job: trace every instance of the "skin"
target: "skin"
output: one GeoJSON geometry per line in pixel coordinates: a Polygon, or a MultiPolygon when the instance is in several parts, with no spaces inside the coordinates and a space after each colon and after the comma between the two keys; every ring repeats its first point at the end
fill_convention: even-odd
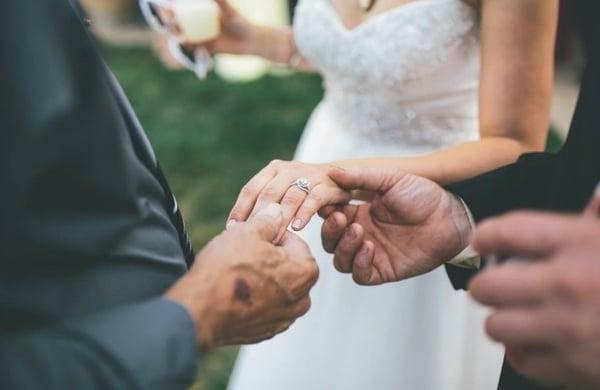
{"type": "MultiPolygon", "coordinates": [[[[554,41],[558,14],[558,0],[483,0],[467,2],[480,13],[482,68],[480,78],[479,100],[480,112],[480,140],[465,143],[424,156],[410,157],[383,157],[342,161],[324,164],[307,164],[274,160],[244,186],[230,214],[229,220],[244,221],[268,204],[279,201],[284,207],[284,226],[291,224],[295,230],[302,230],[318,210],[327,205],[347,202],[353,194],[339,188],[330,177],[338,168],[371,167],[383,168],[391,167],[430,179],[440,184],[446,184],[466,179],[513,162],[523,153],[542,150],[546,139],[552,90],[554,41]],[[300,177],[307,178],[311,184],[310,196],[289,185],[300,177]]],[[[224,10],[224,35],[207,46],[214,52],[226,52],[261,55],[274,61],[288,63],[295,50],[291,31],[253,26],[228,6],[225,0],[219,0],[224,10]]],[[[332,5],[345,25],[351,29],[377,15],[405,5],[412,1],[380,0],[369,13],[362,13],[353,1],[332,0],[332,5]]]]}
{"type": "Polygon", "coordinates": [[[356,283],[363,285],[375,285],[399,281],[429,272],[453,258],[469,244],[472,228],[464,206],[460,200],[430,180],[392,169],[386,170],[371,168],[354,168],[350,170],[339,170],[331,175],[340,186],[348,190],[358,190],[372,194],[372,201],[359,206],[328,207],[321,212],[325,219],[322,229],[323,245],[326,251],[334,254],[334,264],[337,270],[343,273],[351,273],[356,283]]]}
{"type": "Polygon", "coordinates": [[[204,351],[226,345],[256,343],[270,338],[286,330],[299,317],[305,314],[310,308],[309,292],[318,277],[318,268],[306,244],[290,232],[283,238],[281,246],[276,246],[272,243],[279,231],[282,220],[280,205],[271,205],[248,222],[236,224],[210,242],[198,255],[193,268],[166,293],[166,298],[182,305],[189,312],[197,327],[198,341],[204,351]]]}
{"type": "Polygon", "coordinates": [[[486,268],[470,284],[471,293],[476,300],[492,308],[492,313],[487,320],[486,329],[491,338],[506,345],[508,359],[518,372],[544,384],[561,386],[571,389],[596,389],[600,387],[600,301],[600,240],[600,222],[598,218],[598,200],[594,210],[583,216],[534,213],[516,213],[487,222],[478,229],[474,238],[474,244],[482,254],[499,253],[531,260],[508,263],[486,268]]]}

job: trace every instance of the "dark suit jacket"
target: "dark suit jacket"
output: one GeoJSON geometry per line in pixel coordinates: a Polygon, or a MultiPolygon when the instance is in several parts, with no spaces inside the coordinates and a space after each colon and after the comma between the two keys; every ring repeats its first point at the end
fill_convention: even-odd
{"type": "Polygon", "coordinates": [[[186,270],[193,257],[175,201],[161,173],[151,147],[129,105],[99,56],[75,6],[66,0],[0,1],[0,389],[184,388],[195,378],[198,355],[195,328],[187,312],[177,304],[161,299],[162,295],[186,270]]]}
{"type": "MultiPolygon", "coordinates": [[[[599,2],[587,0],[570,0],[575,7],[579,20],[588,57],[588,62],[582,83],[582,87],[576,111],[565,146],[560,152],[555,154],[545,153],[529,154],[524,156],[516,163],[476,178],[449,187],[449,189],[463,198],[477,221],[518,209],[529,209],[565,212],[579,212],[585,207],[600,179],[600,86],[600,25],[598,21],[600,6],[599,2]]],[[[517,375],[505,364],[499,388],[509,390],[532,389],[539,388],[517,375]]],[[[447,265],[448,273],[455,287],[464,289],[475,272],[447,265]]]]}

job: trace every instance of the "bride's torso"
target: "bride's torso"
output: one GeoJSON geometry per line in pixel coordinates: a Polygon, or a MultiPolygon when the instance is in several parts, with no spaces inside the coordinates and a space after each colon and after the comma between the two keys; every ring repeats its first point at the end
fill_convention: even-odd
{"type": "MultiPolygon", "coordinates": [[[[299,50],[324,77],[325,97],[310,122],[307,131],[317,133],[327,126],[329,134],[337,133],[347,138],[354,138],[357,144],[389,147],[395,145],[403,149],[428,151],[478,138],[478,130],[479,30],[477,12],[460,0],[417,0],[372,17],[353,29],[347,28],[329,0],[299,0],[294,25],[295,37],[299,50]]],[[[312,138],[323,140],[322,135],[318,137],[314,133],[312,138]]]]}

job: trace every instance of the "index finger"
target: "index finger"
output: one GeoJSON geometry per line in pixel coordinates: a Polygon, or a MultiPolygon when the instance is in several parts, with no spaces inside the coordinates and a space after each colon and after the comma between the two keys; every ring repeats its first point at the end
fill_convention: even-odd
{"type": "Polygon", "coordinates": [[[473,239],[473,247],[483,255],[491,254],[530,257],[543,257],[556,251],[569,236],[573,222],[577,221],[572,217],[547,213],[525,212],[518,212],[482,223],[475,231],[473,239]]]}
{"type": "Polygon", "coordinates": [[[242,188],[234,206],[232,209],[228,218],[228,224],[232,221],[237,222],[242,222],[248,219],[253,209],[259,195],[263,189],[271,180],[276,174],[276,170],[269,165],[262,170],[257,174],[242,188]]]}
{"type": "Polygon", "coordinates": [[[471,281],[469,289],[474,299],[484,305],[496,307],[511,306],[526,306],[540,304],[552,289],[553,278],[551,268],[547,262],[534,263],[508,262],[501,265],[487,268],[471,281]]]}

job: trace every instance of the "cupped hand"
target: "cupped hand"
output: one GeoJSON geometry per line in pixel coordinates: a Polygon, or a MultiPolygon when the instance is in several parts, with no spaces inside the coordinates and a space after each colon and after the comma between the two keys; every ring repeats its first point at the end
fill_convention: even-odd
{"type": "Polygon", "coordinates": [[[271,203],[278,203],[282,204],[283,220],[282,229],[279,233],[278,238],[282,237],[291,222],[293,229],[297,231],[303,229],[320,209],[327,205],[345,203],[351,200],[351,193],[342,189],[329,177],[330,173],[338,170],[334,166],[325,164],[307,164],[299,162],[290,162],[274,160],[249,181],[243,188],[229,216],[229,221],[244,221],[264,208],[271,203]],[[307,192],[292,184],[300,178],[306,179],[310,185],[307,192]]]}
{"type": "Polygon", "coordinates": [[[238,223],[214,239],[199,253],[191,270],[167,292],[165,297],[181,304],[187,309],[197,325],[200,345],[206,350],[225,345],[254,343],[262,341],[284,331],[299,317],[305,314],[310,308],[309,292],[318,277],[318,268],[307,245],[290,231],[284,236],[280,247],[271,243],[279,232],[282,221],[280,205],[271,205],[246,223],[238,223]]]}
{"type": "Polygon", "coordinates": [[[472,228],[467,213],[461,201],[432,181],[393,169],[382,169],[357,168],[349,170],[337,170],[331,174],[332,179],[341,187],[347,190],[371,191],[375,197],[371,202],[359,206],[349,205],[342,208],[327,207],[321,213],[326,219],[322,228],[323,245],[326,251],[334,254],[334,264],[337,270],[343,273],[352,273],[355,281],[363,285],[375,285],[398,281],[426,273],[449,261],[468,245],[472,228]]]}

